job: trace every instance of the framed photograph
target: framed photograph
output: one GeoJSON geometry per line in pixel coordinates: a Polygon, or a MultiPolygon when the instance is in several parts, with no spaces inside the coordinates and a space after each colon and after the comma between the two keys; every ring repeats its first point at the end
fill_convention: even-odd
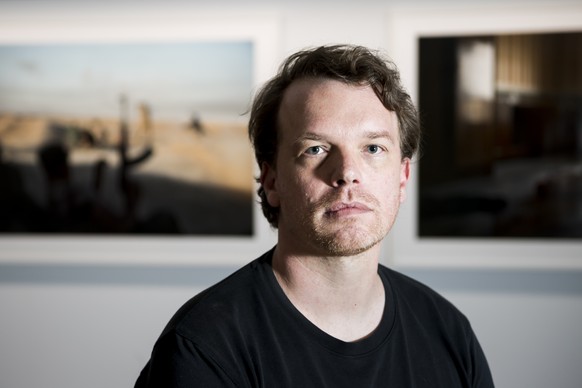
{"type": "Polygon", "coordinates": [[[414,161],[407,202],[402,206],[391,240],[394,264],[401,266],[548,269],[582,268],[582,94],[582,6],[534,6],[525,8],[479,7],[428,9],[401,8],[389,17],[390,53],[400,69],[403,80],[419,108],[424,134],[422,156],[414,161]]]}
{"type": "Polygon", "coordinates": [[[56,18],[15,11],[0,24],[0,177],[3,181],[0,196],[0,261],[7,263],[168,264],[242,264],[273,246],[275,237],[257,207],[255,178],[257,171],[247,133],[248,110],[254,91],[276,71],[277,24],[274,15],[205,14],[171,13],[161,18],[145,15],[113,19],[71,14],[56,18]]]}

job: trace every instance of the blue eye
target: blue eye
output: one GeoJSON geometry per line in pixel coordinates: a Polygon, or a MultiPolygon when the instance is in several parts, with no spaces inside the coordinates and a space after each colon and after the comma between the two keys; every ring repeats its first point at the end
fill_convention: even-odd
{"type": "Polygon", "coordinates": [[[366,146],[366,149],[369,153],[374,154],[380,153],[382,150],[380,146],[373,144],[366,146]]]}
{"type": "Polygon", "coordinates": [[[305,152],[306,154],[311,155],[316,155],[320,154],[324,151],[322,147],[320,146],[314,146],[307,148],[307,150],[305,152]]]}

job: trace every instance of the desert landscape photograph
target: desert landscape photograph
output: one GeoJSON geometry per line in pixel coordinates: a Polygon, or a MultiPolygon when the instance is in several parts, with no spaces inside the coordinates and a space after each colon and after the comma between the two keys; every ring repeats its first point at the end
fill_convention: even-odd
{"type": "Polygon", "coordinates": [[[154,234],[248,236],[253,235],[253,156],[247,133],[246,113],[252,91],[252,44],[248,42],[187,43],[0,45],[0,234],[154,234]]]}

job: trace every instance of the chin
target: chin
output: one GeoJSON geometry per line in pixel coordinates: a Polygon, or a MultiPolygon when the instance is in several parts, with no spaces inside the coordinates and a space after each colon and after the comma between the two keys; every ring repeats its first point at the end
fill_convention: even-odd
{"type": "Polygon", "coordinates": [[[375,234],[365,230],[353,230],[353,228],[345,228],[337,233],[329,234],[320,234],[316,236],[317,241],[329,257],[330,256],[354,256],[365,252],[380,243],[384,237],[384,235],[375,234]]]}

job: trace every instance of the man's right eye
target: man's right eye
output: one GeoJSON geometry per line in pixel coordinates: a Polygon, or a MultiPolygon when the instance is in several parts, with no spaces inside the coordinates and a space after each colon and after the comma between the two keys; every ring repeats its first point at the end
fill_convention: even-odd
{"type": "Polygon", "coordinates": [[[321,154],[324,150],[323,147],[319,146],[312,146],[308,148],[307,148],[305,152],[308,155],[317,155],[321,154]]]}

